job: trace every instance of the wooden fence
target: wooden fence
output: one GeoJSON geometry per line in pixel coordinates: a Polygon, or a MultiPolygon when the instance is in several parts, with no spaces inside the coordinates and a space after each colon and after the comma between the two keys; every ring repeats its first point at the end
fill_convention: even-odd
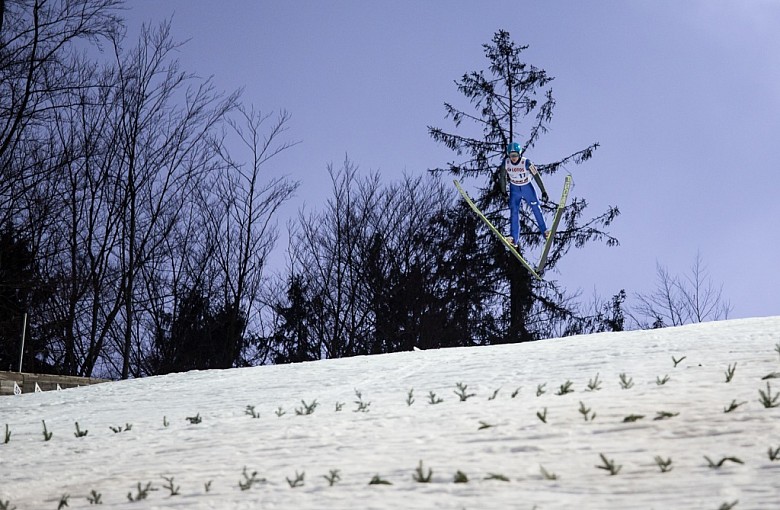
{"type": "Polygon", "coordinates": [[[47,391],[72,388],[80,386],[109,382],[111,380],[92,378],[41,374],[37,374],[13,372],[0,372],[0,396],[9,395],[13,395],[19,392],[24,393],[32,393],[38,391],[47,391]]]}

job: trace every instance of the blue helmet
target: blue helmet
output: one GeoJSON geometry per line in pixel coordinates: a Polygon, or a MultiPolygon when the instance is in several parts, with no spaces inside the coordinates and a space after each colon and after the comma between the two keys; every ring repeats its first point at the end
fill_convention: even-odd
{"type": "Polygon", "coordinates": [[[509,144],[508,143],[506,151],[507,155],[508,155],[513,152],[517,152],[519,155],[522,151],[520,144],[516,143],[517,142],[513,142],[509,144]]]}

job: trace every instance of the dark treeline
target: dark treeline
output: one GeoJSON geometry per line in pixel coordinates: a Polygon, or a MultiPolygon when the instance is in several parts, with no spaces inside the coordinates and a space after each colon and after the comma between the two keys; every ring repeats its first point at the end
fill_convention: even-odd
{"type": "MultiPolygon", "coordinates": [[[[517,131],[531,147],[552,117],[553,100],[545,73],[521,63],[519,48],[501,31],[486,49],[491,78],[480,72],[465,75],[458,87],[476,110],[470,114],[446,105],[457,129],[464,119],[480,125],[475,138],[431,128],[432,137],[471,159],[443,170],[384,183],[378,175],[362,175],[351,160],[329,169],[333,192],[317,212],[301,213],[291,224],[287,268],[272,275],[265,266],[277,240],[276,213],[295,191],[298,183],[272,174],[270,160],[296,144],[287,140],[288,113],[264,114],[243,103],[239,93],[223,93],[178,65],[169,22],[144,28],[134,41],[124,36],[120,0],[0,0],[0,370],[17,370],[25,316],[23,370],[124,379],[193,369],[224,368],[429,348],[523,341],[591,331],[623,329],[622,294],[584,314],[575,298],[551,283],[532,281],[459,199],[442,171],[473,177],[483,190],[478,202],[500,224],[503,204],[491,176],[518,117],[517,131]]],[[[616,208],[585,221],[585,200],[575,198],[567,210],[550,263],[553,268],[571,247],[580,248],[593,241],[617,242],[604,231],[617,214],[616,208]]],[[[547,175],[589,159],[596,145],[540,167],[547,175]]],[[[529,217],[522,218],[528,249],[539,247],[529,217]]]]}
{"type": "Polygon", "coordinates": [[[118,0],[5,0],[0,45],[0,369],[17,368],[24,313],[28,318],[23,366],[27,371],[51,371],[75,375],[126,378],[195,368],[228,367],[262,362],[248,328],[258,313],[265,263],[276,237],[273,215],[295,190],[297,183],[264,175],[268,160],[291,145],[282,139],[289,115],[265,115],[239,103],[239,94],[220,94],[210,83],[179,68],[168,22],[143,29],[135,42],[123,36],[118,0]]]}

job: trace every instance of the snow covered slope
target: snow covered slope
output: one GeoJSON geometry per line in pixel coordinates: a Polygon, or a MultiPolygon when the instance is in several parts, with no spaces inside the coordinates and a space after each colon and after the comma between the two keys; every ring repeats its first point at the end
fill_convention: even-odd
{"type": "Polygon", "coordinates": [[[0,397],[0,507],[26,509],[93,508],[88,499],[100,499],[103,508],[272,509],[370,508],[667,509],[780,509],[780,407],[764,407],[761,392],[780,406],[780,379],[761,379],[780,372],[780,316],[702,324],[659,330],[591,335],[523,344],[426,351],[224,371],[195,372],[105,384],[71,390],[0,397]],[[429,484],[414,480],[420,461],[424,477],[432,470],[429,484]],[[457,472],[465,475],[466,483],[454,483],[457,472]],[[43,421],[52,438],[45,442],[43,421]],[[76,438],[76,421],[85,436],[76,438]],[[11,439],[4,444],[6,423],[11,439]],[[372,479],[392,484],[368,484],[372,479]]]}

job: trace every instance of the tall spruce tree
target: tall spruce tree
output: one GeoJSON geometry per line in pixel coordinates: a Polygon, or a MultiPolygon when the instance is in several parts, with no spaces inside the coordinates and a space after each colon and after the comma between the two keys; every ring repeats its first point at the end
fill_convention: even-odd
{"type": "MultiPolygon", "coordinates": [[[[496,169],[501,163],[508,143],[518,140],[527,151],[546,132],[552,119],[555,102],[550,83],[554,79],[543,70],[522,61],[521,54],[528,47],[515,45],[507,31],[498,30],[490,43],[483,46],[488,63],[488,69],[467,73],[455,82],[459,91],[466,97],[473,111],[464,110],[445,102],[446,116],[454,122],[455,132],[429,126],[429,135],[437,142],[443,144],[465,160],[449,163],[433,172],[446,172],[465,179],[475,179],[479,188],[478,205],[498,228],[506,232],[508,223],[505,217],[506,193],[497,186],[496,169]],[[474,132],[482,132],[477,139],[474,132]]],[[[492,265],[490,273],[495,275],[496,292],[503,297],[503,340],[510,342],[528,341],[550,336],[557,331],[573,329],[563,324],[579,321],[576,303],[553,282],[536,280],[504,250],[499,240],[488,234],[481,238],[490,245],[494,258],[483,261],[492,265]]],[[[609,207],[607,211],[590,219],[582,220],[587,201],[576,197],[571,199],[562,218],[547,265],[548,270],[555,267],[572,246],[579,248],[592,241],[603,241],[609,246],[618,245],[618,240],[604,231],[620,212],[616,207],[609,207]]],[[[600,144],[595,143],[555,161],[536,165],[543,175],[551,175],[590,159],[600,144]]],[[[520,216],[521,252],[538,253],[542,240],[530,215],[523,212],[520,216]]],[[[557,204],[543,204],[543,208],[549,217],[557,204]]]]}
{"type": "Polygon", "coordinates": [[[276,301],[273,306],[273,310],[279,322],[275,327],[271,340],[272,360],[276,364],[310,361],[320,359],[321,353],[321,347],[314,335],[314,327],[316,319],[316,309],[321,308],[314,301],[318,298],[310,299],[308,295],[310,293],[309,286],[302,274],[292,272],[287,279],[286,302],[276,301]]]}
{"type": "Polygon", "coordinates": [[[239,331],[244,330],[246,321],[242,311],[230,309],[233,303],[214,303],[201,287],[197,285],[190,289],[181,289],[182,300],[177,303],[175,312],[162,318],[156,329],[151,350],[142,361],[143,375],[158,375],[192,370],[225,369],[241,365],[241,350],[246,342],[239,331]],[[241,322],[240,329],[231,329],[230,324],[237,316],[241,322]]]}

